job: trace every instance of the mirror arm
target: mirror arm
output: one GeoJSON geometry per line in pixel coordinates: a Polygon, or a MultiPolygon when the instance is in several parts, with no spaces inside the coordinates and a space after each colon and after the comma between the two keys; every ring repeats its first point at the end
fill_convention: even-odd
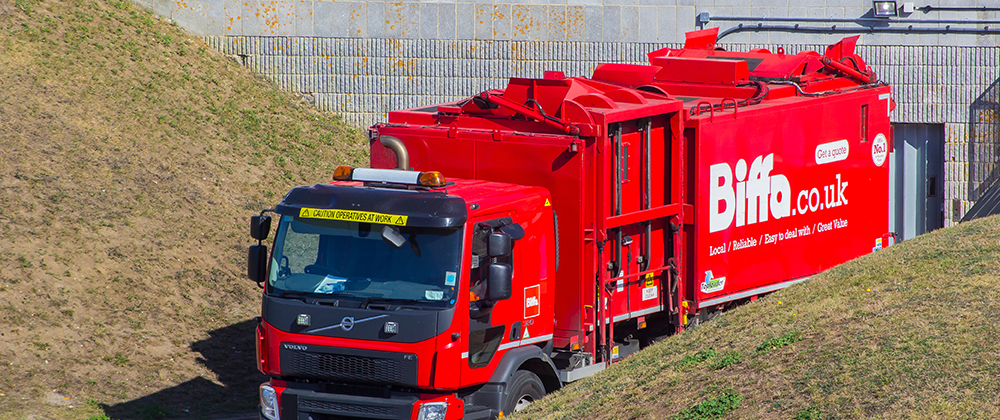
{"type": "MultiPolygon", "coordinates": [[[[277,209],[272,208],[270,209],[264,209],[259,212],[258,216],[263,216],[267,213],[272,213],[276,215],[277,215],[276,210],[277,209]]],[[[258,245],[262,245],[263,240],[258,240],[258,245]]]]}
{"type": "MultiPolygon", "coordinates": [[[[277,214],[276,209],[272,208],[268,209],[264,209],[259,212],[258,216],[264,216],[266,212],[267,213],[272,213],[277,214]]],[[[256,283],[259,289],[262,290],[264,289],[263,282],[257,281],[256,282],[256,283]]],[[[263,240],[258,239],[260,240],[257,240],[257,245],[259,246],[263,245],[263,240]]]]}

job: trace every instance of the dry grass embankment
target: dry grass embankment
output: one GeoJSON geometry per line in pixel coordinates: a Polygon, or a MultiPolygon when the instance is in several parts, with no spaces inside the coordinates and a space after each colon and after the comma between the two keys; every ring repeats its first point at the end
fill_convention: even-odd
{"type": "Polygon", "coordinates": [[[255,412],[258,376],[255,372],[251,318],[259,312],[258,288],[244,278],[248,215],[276,203],[291,186],[327,181],[337,163],[365,163],[367,154],[363,134],[343,127],[338,120],[273,87],[184,32],[123,0],[0,0],[0,277],[0,419],[41,418],[127,418],[202,417],[255,412]]]}
{"type": "Polygon", "coordinates": [[[802,283],[724,314],[714,320],[666,340],[593,377],[571,385],[513,417],[520,419],[616,418],[621,419],[892,419],[915,418],[944,419],[1000,419],[1000,244],[1000,217],[991,217],[934,232],[843,264],[802,283]]]}
{"type": "MultiPolygon", "coordinates": [[[[257,288],[243,277],[247,215],[277,201],[290,186],[326,180],[335,164],[364,162],[363,137],[269,85],[180,31],[125,2],[102,0],[0,0],[0,297],[0,419],[64,419],[206,417],[254,411],[256,382],[250,320],[258,311],[257,288]]],[[[990,218],[933,233],[836,268],[672,338],[537,403],[516,418],[826,418],[1000,418],[1000,323],[1000,218],[990,218]]]]}

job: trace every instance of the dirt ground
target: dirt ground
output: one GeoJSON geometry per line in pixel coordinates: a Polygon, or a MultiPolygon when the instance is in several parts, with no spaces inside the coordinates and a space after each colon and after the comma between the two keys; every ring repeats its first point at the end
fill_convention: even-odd
{"type": "Polygon", "coordinates": [[[127,3],[114,1],[0,0],[0,418],[115,418],[218,417],[256,411],[256,385],[264,380],[254,365],[253,318],[259,314],[259,288],[244,277],[249,216],[276,203],[291,186],[327,181],[336,164],[364,162],[367,144],[360,132],[343,128],[336,118],[314,110],[170,25],[127,3]]]}

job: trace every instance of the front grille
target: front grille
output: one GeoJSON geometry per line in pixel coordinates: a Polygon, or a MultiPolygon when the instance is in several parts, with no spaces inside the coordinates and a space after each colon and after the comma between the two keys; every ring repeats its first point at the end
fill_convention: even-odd
{"type": "Polygon", "coordinates": [[[280,351],[282,375],[287,376],[354,383],[391,384],[406,386],[416,386],[417,374],[417,359],[415,355],[409,354],[356,349],[315,346],[310,345],[307,350],[293,350],[283,346],[280,351]]]}
{"type": "Polygon", "coordinates": [[[375,406],[359,404],[301,399],[298,402],[300,411],[348,415],[364,415],[391,416],[395,414],[395,410],[390,407],[375,406]]]}
{"type": "Polygon", "coordinates": [[[368,357],[301,352],[296,352],[291,361],[291,369],[297,372],[301,372],[313,377],[338,380],[384,383],[398,383],[403,381],[401,361],[368,357]]]}

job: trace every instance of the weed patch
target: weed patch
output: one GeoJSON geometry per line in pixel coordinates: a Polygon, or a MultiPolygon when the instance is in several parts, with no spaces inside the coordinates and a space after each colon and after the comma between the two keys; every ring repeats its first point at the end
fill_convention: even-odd
{"type": "Polygon", "coordinates": [[[30,17],[33,13],[34,9],[34,2],[31,0],[15,0],[15,6],[30,17]]]}
{"type": "Polygon", "coordinates": [[[720,370],[728,367],[734,365],[738,364],[743,361],[746,357],[746,355],[738,351],[733,351],[722,354],[714,364],[713,367],[716,370],[720,370]]]}
{"type": "Polygon", "coordinates": [[[788,345],[802,340],[802,332],[799,330],[792,330],[778,337],[772,338],[763,342],[755,348],[755,352],[758,354],[764,354],[771,350],[786,346],[788,345]]]}
{"type": "Polygon", "coordinates": [[[823,418],[820,412],[817,408],[813,407],[809,407],[798,410],[795,415],[794,420],[820,420],[823,418]]]}
{"type": "Polygon", "coordinates": [[[130,361],[130,359],[119,352],[112,356],[104,356],[104,360],[113,364],[120,367],[124,367],[128,365],[130,361]]]}
{"type": "Polygon", "coordinates": [[[723,418],[738,408],[744,398],[730,389],[724,391],[718,396],[709,398],[689,408],[683,410],[672,418],[674,420],[714,420],[723,418]]]}
{"type": "Polygon", "coordinates": [[[678,362],[678,365],[682,367],[694,365],[702,362],[709,359],[716,357],[717,353],[711,348],[706,350],[701,350],[693,354],[687,355],[678,362]]]}

